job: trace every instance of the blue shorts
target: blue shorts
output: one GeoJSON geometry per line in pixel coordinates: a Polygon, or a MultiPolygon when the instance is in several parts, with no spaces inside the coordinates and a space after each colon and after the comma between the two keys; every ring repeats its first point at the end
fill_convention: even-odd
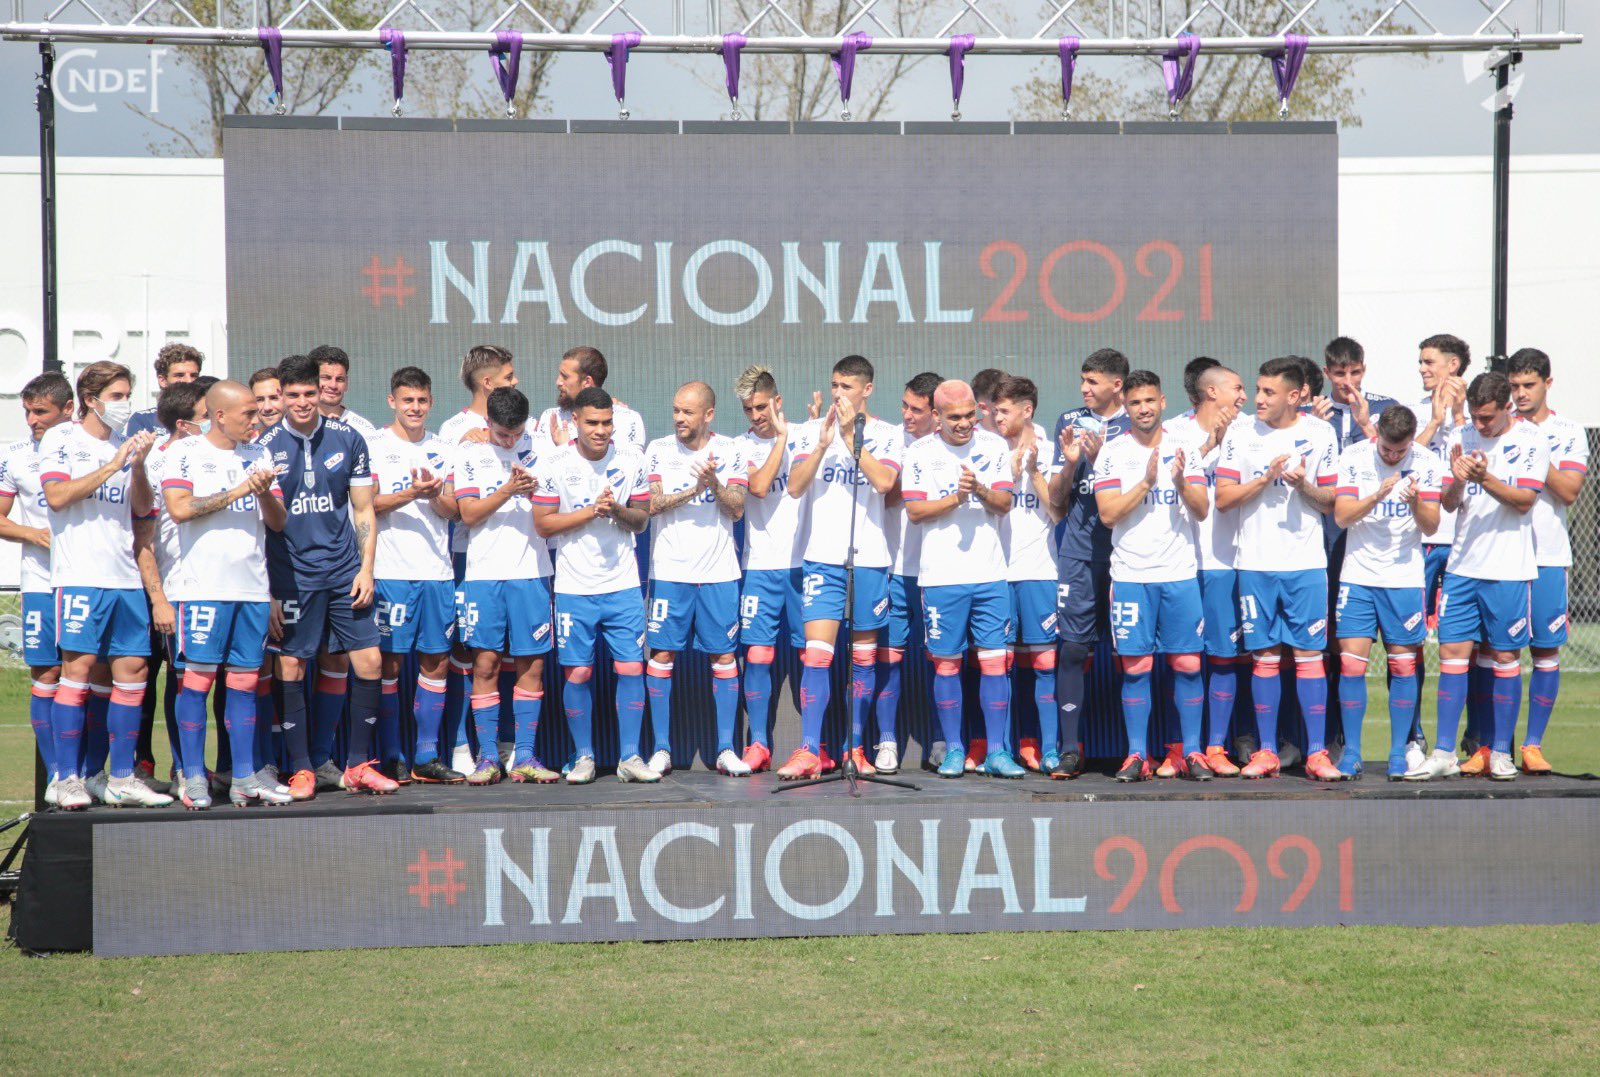
{"type": "Polygon", "coordinates": [[[1011,638],[1009,585],[1002,581],[982,583],[935,586],[922,588],[923,624],[928,652],[935,657],[945,658],[961,657],[969,647],[987,650],[1004,650],[1011,638]]]}
{"type": "Polygon", "coordinates": [[[802,571],[797,567],[789,569],[749,570],[745,574],[740,601],[740,639],[747,646],[777,646],[781,622],[787,625],[792,645],[797,648],[803,647],[801,608],[802,571]]]}
{"type": "Polygon", "coordinates": [[[733,653],[738,646],[740,635],[740,605],[739,582],[697,583],[651,580],[647,612],[647,640],[651,649],[680,652],[692,645],[698,651],[713,656],[733,653]]]}
{"type": "Polygon", "coordinates": [[[177,607],[178,651],[186,664],[225,666],[253,670],[260,668],[265,651],[270,606],[268,602],[192,600],[180,602],[177,607]]]}
{"type": "MultiPolygon", "coordinates": [[[[845,570],[843,566],[808,561],[802,563],[802,616],[806,622],[820,620],[845,621],[845,570]]],[[[886,567],[869,568],[858,566],[855,570],[854,610],[849,618],[853,631],[875,631],[886,627],[889,618],[888,571],[886,567]]]]}
{"type": "Polygon", "coordinates": [[[1412,646],[1423,643],[1427,632],[1423,588],[1376,587],[1359,584],[1341,584],[1336,598],[1336,630],[1338,639],[1382,639],[1386,645],[1412,646]]]}
{"type": "Polygon", "coordinates": [[[1483,580],[1446,572],[1439,604],[1438,637],[1440,644],[1486,641],[1494,650],[1515,651],[1530,645],[1530,581],[1483,580]]]}
{"type": "Polygon", "coordinates": [[[374,603],[360,610],[354,608],[347,588],[296,592],[280,600],[283,634],[278,643],[278,653],[291,658],[310,659],[326,646],[332,652],[349,652],[379,645],[379,635],[375,619],[374,603]]]}
{"type": "Polygon", "coordinates": [[[49,667],[59,665],[60,659],[57,643],[55,596],[52,592],[30,592],[22,594],[23,631],[23,659],[29,667],[49,667]]]}
{"type": "Polygon", "coordinates": [[[1426,612],[1429,617],[1436,617],[1438,613],[1438,601],[1444,573],[1452,546],[1448,544],[1423,544],[1425,581],[1424,579],[1426,612]]]}
{"type": "Polygon", "coordinates": [[[595,662],[595,639],[602,633],[613,662],[643,662],[646,631],[643,596],[637,587],[598,595],[558,593],[555,597],[557,646],[562,666],[591,666],[595,662]]]}
{"type": "Polygon", "coordinates": [[[1154,654],[1198,654],[1204,646],[1204,617],[1200,585],[1197,577],[1184,580],[1148,583],[1130,582],[1112,582],[1110,598],[1110,623],[1115,651],[1121,656],[1142,656],[1154,654]]]}
{"type": "Polygon", "coordinates": [[[1531,646],[1540,649],[1555,649],[1566,644],[1568,637],[1568,569],[1564,567],[1546,567],[1537,568],[1538,575],[1531,588],[1531,646]]]}
{"type": "Polygon", "coordinates": [[[1238,575],[1241,630],[1246,649],[1253,652],[1284,645],[1303,650],[1324,651],[1327,640],[1327,578],[1325,569],[1309,569],[1285,572],[1239,570],[1238,575]]]}
{"type": "Polygon", "coordinates": [[[547,577],[538,577],[531,579],[503,580],[467,580],[461,586],[463,600],[460,609],[460,637],[463,645],[474,650],[493,651],[505,655],[525,657],[547,653],[551,647],[551,603],[547,577]]]}
{"type": "Polygon", "coordinates": [[[451,581],[377,580],[376,618],[380,650],[387,654],[443,654],[450,650],[457,626],[457,588],[451,581]]]}
{"type": "Polygon", "coordinates": [[[149,607],[143,590],[137,588],[107,589],[84,587],[61,587],[56,594],[57,644],[61,652],[92,654],[105,658],[128,656],[148,657],[150,653],[150,628],[149,607]]]}
{"type": "Polygon", "coordinates": [[[883,645],[890,648],[906,649],[912,646],[914,635],[920,637],[921,633],[916,630],[922,625],[921,595],[917,577],[891,573],[888,582],[889,610],[883,645]]]}
{"type": "Polygon", "coordinates": [[[1234,657],[1240,654],[1242,635],[1239,619],[1238,586],[1238,573],[1231,569],[1201,570],[1198,575],[1204,624],[1204,651],[1208,656],[1222,658],[1234,657]]]}
{"type": "Polygon", "coordinates": [[[1109,563],[1090,562],[1072,558],[1059,558],[1056,602],[1058,634],[1062,640],[1081,644],[1092,649],[1108,628],[1110,579],[1109,563]]]}
{"type": "Polygon", "coordinates": [[[1012,581],[1009,585],[1011,604],[1010,617],[1013,629],[1013,642],[1022,645],[1055,644],[1058,616],[1056,605],[1057,584],[1048,580],[1012,581]]]}

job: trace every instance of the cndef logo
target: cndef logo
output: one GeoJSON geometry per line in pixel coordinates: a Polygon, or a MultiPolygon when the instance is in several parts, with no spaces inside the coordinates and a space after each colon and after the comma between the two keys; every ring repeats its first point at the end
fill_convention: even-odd
{"type": "Polygon", "coordinates": [[[99,50],[92,48],[74,48],[63,53],[57,62],[53,88],[57,103],[66,110],[78,113],[93,113],[98,111],[99,103],[96,98],[110,96],[148,99],[148,114],[159,113],[159,76],[164,71],[159,58],[170,50],[163,48],[150,49],[147,66],[124,67],[97,63],[99,50]]]}

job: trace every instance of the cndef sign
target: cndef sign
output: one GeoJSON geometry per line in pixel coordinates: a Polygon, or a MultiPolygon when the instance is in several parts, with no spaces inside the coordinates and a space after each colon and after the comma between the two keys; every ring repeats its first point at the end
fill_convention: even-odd
{"type": "Polygon", "coordinates": [[[74,48],[61,54],[57,62],[53,87],[56,100],[63,109],[79,113],[93,113],[98,111],[100,97],[144,98],[148,100],[147,112],[152,115],[159,112],[159,77],[163,70],[159,58],[170,50],[163,48],[150,49],[147,66],[122,67],[98,63],[99,50],[92,48],[74,48]]]}

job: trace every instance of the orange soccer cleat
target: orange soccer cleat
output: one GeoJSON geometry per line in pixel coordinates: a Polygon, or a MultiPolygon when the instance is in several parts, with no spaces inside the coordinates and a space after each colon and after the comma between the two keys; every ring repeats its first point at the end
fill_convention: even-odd
{"type": "Polygon", "coordinates": [[[863,747],[858,745],[851,750],[850,757],[854,765],[856,774],[866,776],[875,775],[877,771],[874,765],[867,758],[863,747]]]}
{"type": "Polygon", "coordinates": [[[1040,743],[1036,738],[1024,738],[1019,741],[1018,761],[1029,770],[1037,772],[1042,769],[1042,759],[1040,743]]]}
{"type": "Polygon", "coordinates": [[[343,788],[350,793],[391,794],[398,788],[398,783],[382,774],[373,760],[345,769],[343,776],[343,788]]]}
{"type": "Polygon", "coordinates": [[[819,749],[819,756],[822,774],[830,773],[837,769],[838,765],[837,761],[833,759],[824,746],[819,749]]]}
{"type": "Polygon", "coordinates": [[[1155,777],[1160,778],[1173,778],[1181,775],[1184,767],[1184,759],[1182,742],[1166,744],[1166,754],[1155,771],[1155,777]]]}
{"type": "Polygon", "coordinates": [[[1345,780],[1347,776],[1333,763],[1329,754],[1326,750],[1320,750],[1309,755],[1304,762],[1304,769],[1308,778],[1323,782],[1337,782],[1345,780]]]}
{"type": "Polygon", "coordinates": [[[1531,775],[1549,775],[1553,773],[1553,769],[1543,755],[1539,745],[1522,745],[1521,768],[1524,773],[1531,775]]]}
{"type": "Polygon", "coordinates": [[[819,777],[824,771],[824,763],[818,755],[803,746],[793,752],[786,763],[777,769],[777,776],[783,780],[797,780],[819,777]]]}
{"type": "Polygon", "coordinates": [[[314,798],[316,794],[316,777],[314,771],[308,769],[294,772],[288,783],[291,798],[296,801],[307,801],[314,798]]]}
{"type": "Polygon", "coordinates": [[[1248,763],[1240,772],[1240,777],[1246,779],[1254,779],[1279,776],[1280,762],[1278,755],[1274,752],[1266,749],[1260,749],[1252,754],[1248,763]]]}
{"type": "Polygon", "coordinates": [[[975,772],[988,756],[988,744],[986,739],[979,738],[971,741],[968,746],[965,758],[964,767],[965,772],[970,773],[975,772]]]}
{"type": "Polygon", "coordinates": [[[758,773],[769,769],[771,765],[771,751],[765,745],[753,742],[747,746],[742,756],[742,760],[750,769],[752,773],[758,773]]]}
{"type": "Polygon", "coordinates": [[[1489,745],[1480,745],[1468,758],[1460,763],[1460,776],[1475,777],[1481,777],[1488,773],[1491,750],[1489,745]]]}
{"type": "Polygon", "coordinates": [[[1207,748],[1205,755],[1206,764],[1215,777],[1236,777],[1240,776],[1240,770],[1229,758],[1225,749],[1220,746],[1212,746],[1207,748]]]}

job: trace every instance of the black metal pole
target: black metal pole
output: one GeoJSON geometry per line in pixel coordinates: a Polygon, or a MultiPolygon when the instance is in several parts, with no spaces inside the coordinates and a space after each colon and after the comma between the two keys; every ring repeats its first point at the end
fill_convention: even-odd
{"type": "Polygon", "coordinates": [[[1499,106],[1495,111],[1493,149],[1493,192],[1494,236],[1492,260],[1492,303],[1493,307],[1492,352],[1488,362],[1490,370],[1502,370],[1506,364],[1508,351],[1508,283],[1510,138],[1513,107],[1508,92],[1511,70],[1522,59],[1520,51],[1511,51],[1499,62],[1495,72],[1496,99],[1499,106]]]}
{"type": "Polygon", "coordinates": [[[55,57],[52,43],[40,43],[41,70],[36,95],[36,104],[39,115],[39,159],[40,163],[43,315],[43,370],[60,372],[63,365],[59,355],[58,340],[56,230],[56,183],[55,102],[53,87],[55,57]]]}

